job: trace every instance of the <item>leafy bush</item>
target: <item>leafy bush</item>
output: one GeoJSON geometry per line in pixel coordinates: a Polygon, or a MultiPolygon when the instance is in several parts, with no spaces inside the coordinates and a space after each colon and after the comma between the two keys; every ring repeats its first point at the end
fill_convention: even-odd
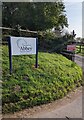
{"type": "Polygon", "coordinates": [[[35,55],[29,55],[17,56],[13,56],[13,72],[11,76],[9,73],[9,65],[8,52],[8,48],[7,46],[3,46],[3,52],[2,57],[3,55],[2,67],[2,71],[3,75],[2,80],[3,81],[2,84],[3,87],[2,94],[3,113],[12,112],[13,112],[30,107],[34,107],[33,106],[42,104],[50,102],[54,100],[59,99],[63,97],[70,91],[76,87],[80,86],[82,83],[82,78],[81,80],[82,75],[82,71],[80,67],[71,61],[59,54],[55,54],[45,53],[39,52],[38,58],[39,62],[38,60],[39,65],[37,69],[33,66],[35,66],[35,55]]]}
{"type": "Polygon", "coordinates": [[[44,31],[46,32],[38,32],[38,36],[39,48],[40,51],[51,52],[49,53],[55,52],[59,53],[63,50],[66,49],[67,45],[68,44],[72,42],[74,40],[72,38],[67,36],[68,37],[64,36],[62,38],[61,34],[59,37],[56,35],[57,34],[49,31],[44,31]]]}

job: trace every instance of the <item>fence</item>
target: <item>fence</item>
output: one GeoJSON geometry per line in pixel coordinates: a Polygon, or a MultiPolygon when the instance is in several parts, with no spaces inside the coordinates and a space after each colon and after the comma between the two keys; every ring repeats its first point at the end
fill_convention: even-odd
{"type": "Polygon", "coordinates": [[[83,54],[84,56],[84,44],[77,44],[76,47],[76,53],[79,54],[83,54]]]}
{"type": "Polygon", "coordinates": [[[0,30],[2,30],[2,44],[7,44],[7,40],[6,37],[9,36],[20,36],[24,37],[22,36],[27,37],[32,37],[30,36],[35,37],[37,37],[37,31],[33,31],[21,29],[14,28],[16,29],[11,28],[1,27],[0,26],[0,30]]]}

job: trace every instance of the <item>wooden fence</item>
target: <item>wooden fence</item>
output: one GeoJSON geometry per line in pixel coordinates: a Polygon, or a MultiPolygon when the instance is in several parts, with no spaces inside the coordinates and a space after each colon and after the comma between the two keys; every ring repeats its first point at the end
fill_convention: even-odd
{"type": "Polygon", "coordinates": [[[2,44],[7,44],[7,38],[6,40],[7,36],[19,36],[24,37],[22,36],[27,37],[32,37],[30,36],[34,37],[37,37],[37,33],[38,35],[37,31],[31,31],[27,29],[28,30],[20,29],[15,29],[17,28],[14,29],[12,28],[0,27],[0,29],[2,32],[2,44]]]}

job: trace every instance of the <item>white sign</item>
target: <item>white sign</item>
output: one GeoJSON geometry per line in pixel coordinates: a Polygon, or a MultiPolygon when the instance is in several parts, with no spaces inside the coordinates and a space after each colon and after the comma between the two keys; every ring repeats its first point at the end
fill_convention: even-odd
{"type": "Polygon", "coordinates": [[[67,51],[75,51],[76,47],[76,45],[67,45],[67,51]]]}
{"type": "Polygon", "coordinates": [[[29,37],[31,38],[21,37],[10,37],[11,43],[11,54],[14,55],[21,55],[32,54],[36,54],[36,38],[33,38],[29,37]]]}

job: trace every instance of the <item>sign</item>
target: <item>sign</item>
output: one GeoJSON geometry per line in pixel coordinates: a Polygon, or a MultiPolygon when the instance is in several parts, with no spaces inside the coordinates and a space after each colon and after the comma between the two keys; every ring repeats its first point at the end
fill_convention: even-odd
{"type": "Polygon", "coordinates": [[[21,55],[32,54],[36,54],[36,38],[32,38],[20,37],[10,37],[11,43],[11,54],[14,55],[21,55]]]}
{"type": "Polygon", "coordinates": [[[38,66],[38,42],[37,38],[33,38],[29,37],[30,38],[22,37],[8,37],[9,52],[9,63],[10,75],[12,72],[12,56],[15,55],[23,55],[32,54],[36,54],[36,57],[35,68],[39,67],[38,66]]]}
{"type": "Polygon", "coordinates": [[[75,51],[76,47],[76,45],[67,45],[67,51],[75,51]]]}

